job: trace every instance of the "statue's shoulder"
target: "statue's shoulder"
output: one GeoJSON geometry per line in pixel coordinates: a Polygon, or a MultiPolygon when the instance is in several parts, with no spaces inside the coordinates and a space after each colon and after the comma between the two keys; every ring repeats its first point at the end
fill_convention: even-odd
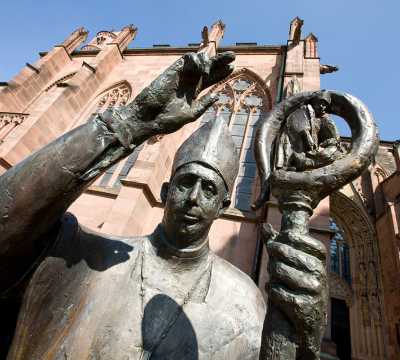
{"type": "Polygon", "coordinates": [[[71,213],[67,213],[62,216],[60,230],[51,254],[54,257],[64,258],[68,262],[74,263],[79,259],[85,259],[88,263],[99,262],[95,268],[106,266],[109,261],[116,262],[123,262],[125,258],[130,257],[132,253],[139,252],[143,241],[149,241],[147,237],[132,237],[116,236],[100,233],[84,226],[80,224],[75,216],[71,213]]]}
{"type": "Polygon", "coordinates": [[[260,315],[264,320],[264,315],[266,311],[266,306],[262,295],[259,289],[250,277],[229,262],[214,254],[213,274],[215,285],[225,292],[226,294],[230,294],[235,302],[246,304],[246,306],[253,306],[253,310],[260,315]]]}

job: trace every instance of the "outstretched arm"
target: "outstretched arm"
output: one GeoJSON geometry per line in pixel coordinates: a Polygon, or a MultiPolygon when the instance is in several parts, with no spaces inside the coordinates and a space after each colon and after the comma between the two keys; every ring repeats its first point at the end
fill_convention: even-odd
{"type": "Polygon", "coordinates": [[[141,92],[133,102],[120,110],[108,110],[98,118],[79,127],[62,136],[9,170],[0,177],[0,297],[12,293],[39,263],[46,254],[57,234],[60,218],[70,205],[74,201],[105,171],[116,162],[128,155],[139,145],[155,134],[169,134],[202,115],[210,105],[219,98],[213,94],[208,94],[197,100],[197,97],[201,90],[221,80],[232,72],[233,68],[228,64],[235,59],[234,53],[220,54],[210,59],[207,54],[197,54],[189,53],[180,58],[148,87],[141,92]]]}

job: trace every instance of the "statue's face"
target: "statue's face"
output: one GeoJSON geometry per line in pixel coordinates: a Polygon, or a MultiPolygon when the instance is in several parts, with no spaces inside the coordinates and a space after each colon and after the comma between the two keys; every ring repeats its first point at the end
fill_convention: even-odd
{"type": "Polygon", "coordinates": [[[230,204],[230,200],[225,200],[227,193],[225,185],[221,177],[213,170],[196,163],[191,163],[181,167],[175,174],[170,184],[165,183],[163,187],[162,195],[165,206],[164,217],[162,223],[163,230],[169,241],[176,246],[183,248],[200,243],[207,237],[210,228],[215,218],[222,214],[230,204]]]}
{"type": "Polygon", "coordinates": [[[325,100],[321,99],[314,99],[312,103],[312,107],[313,107],[317,116],[323,115],[326,111],[328,104],[325,100]]]}

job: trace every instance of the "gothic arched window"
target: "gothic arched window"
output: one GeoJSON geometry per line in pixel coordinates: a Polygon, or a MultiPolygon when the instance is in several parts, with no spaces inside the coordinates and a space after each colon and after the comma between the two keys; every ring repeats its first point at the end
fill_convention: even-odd
{"type": "Polygon", "coordinates": [[[243,211],[249,211],[253,196],[254,184],[256,173],[256,167],[253,156],[252,148],[255,130],[262,119],[272,107],[272,100],[268,89],[263,80],[254,73],[247,69],[241,69],[227,78],[229,79],[214,86],[210,91],[219,95],[219,99],[203,116],[200,126],[211,119],[216,116],[221,116],[228,125],[237,148],[240,161],[239,173],[235,183],[232,195],[232,206],[243,211]]]}
{"type": "Polygon", "coordinates": [[[92,108],[93,109],[87,121],[93,120],[99,113],[103,112],[108,108],[120,108],[126,104],[130,96],[130,92],[127,86],[124,84],[112,89],[111,89],[104,93],[100,99],[95,104],[92,108]]]}
{"type": "Polygon", "coordinates": [[[97,45],[99,45],[103,43],[106,39],[104,36],[98,36],[96,40],[97,41],[97,45]]]}
{"type": "Polygon", "coordinates": [[[331,259],[331,271],[340,276],[349,286],[351,288],[350,256],[350,250],[344,238],[345,232],[338,222],[331,217],[330,218],[330,223],[331,221],[330,229],[336,232],[331,241],[330,251],[331,259]]]}

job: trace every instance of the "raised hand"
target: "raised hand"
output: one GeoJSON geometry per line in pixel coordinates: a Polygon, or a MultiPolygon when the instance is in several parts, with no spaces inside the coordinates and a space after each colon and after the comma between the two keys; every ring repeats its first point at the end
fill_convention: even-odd
{"type": "Polygon", "coordinates": [[[326,322],[327,291],[326,286],[326,250],[322,243],[305,234],[300,234],[293,231],[283,231],[277,235],[270,224],[264,223],[261,227],[261,236],[267,248],[269,256],[268,270],[270,275],[270,280],[266,287],[269,298],[273,305],[282,312],[288,321],[292,324],[295,336],[296,352],[296,359],[313,360],[319,359],[319,350],[326,322]]]}
{"type": "Polygon", "coordinates": [[[211,57],[206,53],[187,53],[179,59],[137,96],[133,102],[119,110],[115,110],[99,115],[102,119],[118,116],[118,120],[124,124],[131,136],[134,145],[138,145],[153,135],[170,133],[176,131],[186,124],[194,121],[202,115],[219,97],[214,94],[207,94],[198,99],[197,98],[202,90],[222,80],[233,71],[233,66],[228,64],[235,60],[235,54],[231,51],[211,57]]]}

